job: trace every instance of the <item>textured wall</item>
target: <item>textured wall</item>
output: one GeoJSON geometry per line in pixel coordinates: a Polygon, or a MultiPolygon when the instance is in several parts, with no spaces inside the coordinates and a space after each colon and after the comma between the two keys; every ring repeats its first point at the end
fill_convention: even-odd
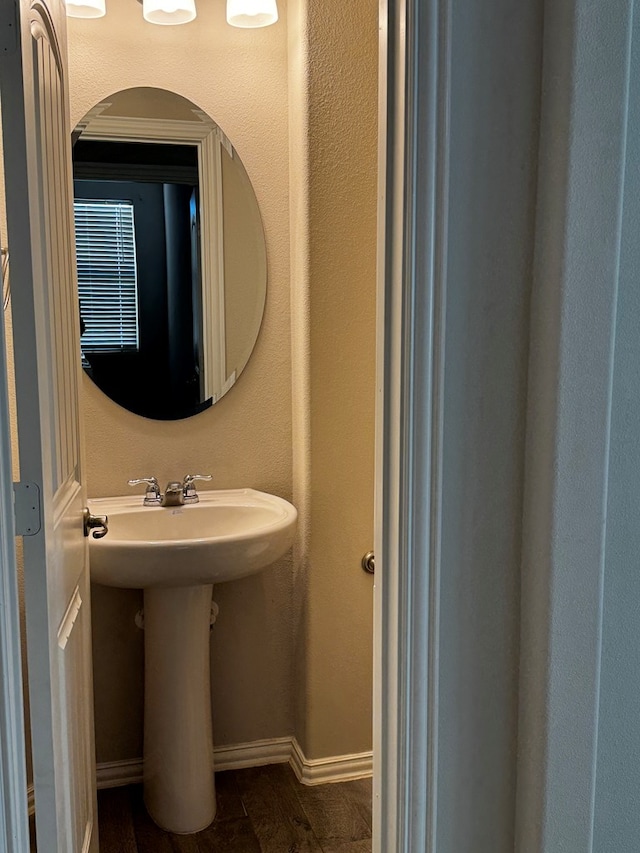
{"type": "MultiPolygon", "coordinates": [[[[261,31],[242,31],[226,26],[224,0],[199,3],[197,21],[184,27],[156,27],[143,22],[140,6],[127,0],[109,0],[107,16],[99,21],[69,21],[71,117],[75,124],[93,105],[115,91],[134,86],[156,86],[176,91],[209,113],[233,142],[254,185],[265,226],[269,269],[267,304],[263,326],[252,358],[236,386],[220,403],[195,418],[179,422],[154,422],[130,414],[109,401],[85,378],[83,385],[89,495],[100,496],[127,493],[127,478],[154,474],[163,482],[193,471],[214,473],[214,488],[250,486],[291,498],[291,436],[286,5],[280,2],[281,23],[261,31]]],[[[213,633],[212,651],[214,734],[218,745],[292,734],[292,690],[291,562],[289,557],[259,576],[216,588],[215,595],[222,613],[213,633]]],[[[93,587],[97,749],[99,762],[141,755],[142,636],[131,620],[140,603],[140,593],[93,587]]]]}
{"type": "Polygon", "coordinates": [[[309,212],[307,245],[293,244],[294,262],[306,271],[307,294],[297,294],[298,308],[306,317],[308,337],[294,335],[294,362],[306,363],[307,375],[296,382],[296,404],[308,407],[306,416],[296,412],[296,452],[307,451],[311,467],[297,466],[296,486],[308,518],[299,582],[303,598],[299,621],[297,718],[299,736],[305,753],[311,758],[371,750],[372,642],[372,578],[361,571],[360,559],[373,543],[377,141],[377,51],[378,9],[375,0],[344,3],[333,0],[309,0],[292,37],[304,39],[304,46],[292,46],[292,69],[305,65],[291,92],[308,115],[296,118],[295,132],[307,140],[306,157],[293,146],[293,154],[305,171],[306,184],[291,204],[306,204],[309,212]]]}

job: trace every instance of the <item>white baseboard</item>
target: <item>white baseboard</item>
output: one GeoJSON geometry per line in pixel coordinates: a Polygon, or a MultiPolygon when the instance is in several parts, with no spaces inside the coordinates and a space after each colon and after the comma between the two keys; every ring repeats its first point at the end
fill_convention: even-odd
{"type": "Polygon", "coordinates": [[[279,738],[251,742],[223,747],[214,748],[214,766],[217,771],[255,767],[278,763],[286,763],[290,761],[292,750],[292,738],[279,738]]]}
{"type": "Polygon", "coordinates": [[[130,759],[120,761],[99,763],[96,768],[97,789],[113,788],[143,782],[143,766],[142,759],[130,759]]]}
{"type": "MultiPolygon", "coordinates": [[[[300,783],[310,786],[370,777],[372,773],[372,752],[344,755],[320,759],[307,759],[295,738],[277,738],[216,748],[214,752],[214,766],[218,770],[240,769],[278,763],[289,763],[300,783]]],[[[104,789],[140,783],[143,779],[142,758],[97,764],[97,789],[104,789]]],[[[31,783],[27,789],[29,816],[35,813],[34,788],[31,783]]]]}
{"type": "MultiPolygon", "coordinates": [[[[300,746],[295,738],[278,738],[214,748],[214,767],[218,770],[240,769],[278,763],[289,763],[300,782],[306,785],[315,785],[368,777],[372,775],[372,752],[344,755],[314,760],[306,758],[300,746]]],[[[142,781],[142,758],[97,764],[97,789],[109,788],[138,783],[142,781]]]]}
{"type": "Polygon", "coordinates": [[[320,759],[307,759],[304,754],[297,740],[293,737],[291,747],[291,755],[289,762],[299,781],[306,785],[318,785],[333,782],[341,782],[370,777],[373,769],[373,755],[371,751],[363,753],[342,755],[320,759]]]}

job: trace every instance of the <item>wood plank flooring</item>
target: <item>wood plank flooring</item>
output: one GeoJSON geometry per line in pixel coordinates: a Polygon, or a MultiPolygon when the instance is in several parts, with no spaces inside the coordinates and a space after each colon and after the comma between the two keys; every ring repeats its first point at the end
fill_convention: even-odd
{"type": "Polygon", "coordinates": [[[146,813],[142,799],[142,789],[140,785],[98,791],[98,810],[100,853],[371,853],[371,779],[309,787],[300,785],[288,764],[262,767],[216,773],[218,812],[212,825],[200,833],[184,836],[164,832],[156,826],[146,813]]]}

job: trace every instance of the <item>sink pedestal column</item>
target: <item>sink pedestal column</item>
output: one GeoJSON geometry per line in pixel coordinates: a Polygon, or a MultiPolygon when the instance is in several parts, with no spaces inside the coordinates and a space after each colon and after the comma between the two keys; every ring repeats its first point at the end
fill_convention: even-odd
{"type": "Polygon", "coordinates": [[[210,619],[213,585],[175,588],[147,588],[144,592],[145,662],[144,739],[144,801],[150,816],[162,828],[175,833],[192,833],[202,830],[213,821],[216,811],[213,765],[213,750],[210,687],[210,619]]]}

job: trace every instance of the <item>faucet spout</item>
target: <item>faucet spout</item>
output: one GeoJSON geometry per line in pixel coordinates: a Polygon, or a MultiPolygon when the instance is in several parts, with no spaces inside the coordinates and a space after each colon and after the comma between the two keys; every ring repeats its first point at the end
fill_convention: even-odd
{"type": "Polygon", "coordinates": [[[184,505],[184,491],[183,484],[178,482],[169,482],[166,487],[161,499],[161,506],[167,507],[184,505]]]}

